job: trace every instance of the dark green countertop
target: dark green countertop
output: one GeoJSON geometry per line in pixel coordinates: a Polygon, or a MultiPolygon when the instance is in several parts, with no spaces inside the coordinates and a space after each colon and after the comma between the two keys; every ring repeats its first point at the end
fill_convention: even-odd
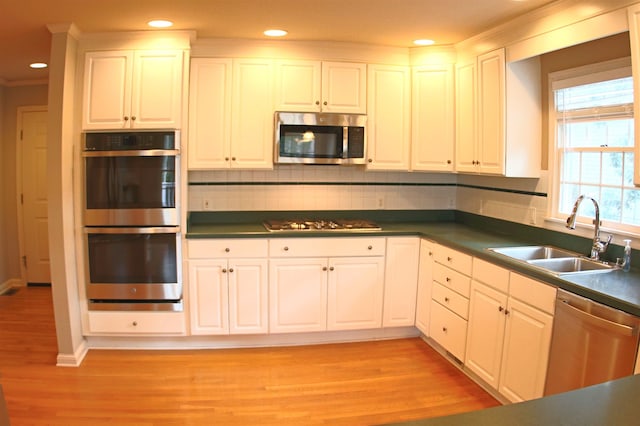
{"type": "MultiPolygon", "coordinates": [[[[190,213],[186,235],[186,239],[209,238],[260,238],[335,237],[372,235],[377,236],[391,236],[416,235],[447,246],[583,296],[640,317],[640,270],[632,269],[629,273],[618,270],[602,274],[566,275],[561,278],[512,259],[490,252],[485,248],[538,244],[548,244],[582,253],[590,250],[591,240],[567,234],[459,212],[443,211],[389,211],[316,212],[317,217],[363,217],[379,221],[382,231],[288,231],[268,232],[262,224],[262,220],[270,218],[297,217],[309,217],[309,212],[238,212],[218,214],[207,212],[190,213]]],[[[611,246],[609,256],[621,257],[622,247],[611,246]]],[[[640,260],[640,255],[634,251],[632,266],[640,260]]]]}
{"type": "Polygon", "coordinates": [[[564,393],[529,401],[455,415],[399,423],[395,425],[410,426],[459,426],[463,425],[484,426],[606,426],[636,425],[640,423],[640,405],[637,400],[640,393],[640,374],[564,393]]]}

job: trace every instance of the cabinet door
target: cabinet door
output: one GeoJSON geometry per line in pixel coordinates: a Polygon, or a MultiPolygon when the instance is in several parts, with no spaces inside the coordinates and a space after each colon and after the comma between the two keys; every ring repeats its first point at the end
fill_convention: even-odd
{"type": "Polygon", "coordinates": [[[266,259],[235,259],[229,261],[228,275],[229,279],[229,328],[230,334],[255,334],[268,332],[268,267],[266,259]]]}
{"type": "Polygon", "coordinates": [[[478,149],[479,172],[495,174],[504,174],[505,118],[505,58],[504,49],[499,49],[478,57],[478,149]]]}
{"type": "Polygon", "coordinates": [[[325,331],[327,322],[327,258],[295,258],[293,259],[271,259],[269,266],[269,318],[270,316],[269,327],[271,333],[303,332],[314,331],[325,331]]]}
{"type": "Polygon", "coordinates": [[[353,258],[334,258],[329,260],[328,289],[328,301],[327,330],[343,330],[379,328],[382,322],[382,311],[384,280],[384,257],[355,257],[353,258]]]}
{"type": "Polygon", "coordinates": [[[129,126],[133,55],[131,51],[89,52],[85,55],[83,106],[83,129],[87,130],[94,129],[121,129],[129,126]]]}
{"type": "Polygon", "coordinates": [[[441,65],[428,65],[414,68],[412,75],[412,113],[411,166],[412,170],[431,171],[453,171],[454,165],[454,130],[455,125],[454,98],[454,72],[452,63],[441,65]]]}
{"type": "Polygon", "coordinates": [[[407,67],[379,65],[370,65],[367,78],[369,98],[368,102],[367,133],[367,151],[368,161],[367,168],[373,170],[409,170],[410,142],[410,123],[411,111],[410,75],[407,67]]]}
{"type": "Polygon", "coordinates": [[[233,63],[233,76],[231,148],[231,167],[261,169],[273,169],[273,146],[274,142],[273,123],[273,85],[272,81],[273,65],[270,60],[258,59],[236,59],[233,63]]]}
{"type": "Polygon", "coordinates": [[[498,387],[506,320],[505,311],[507,303],[507,295],[482,284],[474,280],[471,285],[470,306],[466,350],[466,366],[496,390],[498,387]]]}
{"type": "Polygon", "coordinates": [[[275,111],[289,111],[312,112],[321,110],[321,62],[317,61],[280,61],[276,63],[275,78],[276,78],[275,87],[275,111]]]}
{"type": "Polygon", "coordinates": [[[228,334],[229,330],[228,317],[228,295],[227,260],[189,260],[189,306],[191,322],[191,334],[198,335],[228,334]]]}
{"type": "Polygon", "coordinates": [[[503,354],[503,359],[500,377],[499,392],[512,402],[518,402],[538,398],[543,396],[547,370],[552,329],[553,317],[513,298],[509,298],[503,354]]]}
{"type": "Polygon", "coordinates": [[[429,325],[431,298],[431,293],[433,282],[433,243],[426,240],[421,240],[420,245],[420,250],[418,282],[415,325],[425,335],[429,336],[429,325]]]}
{"type": "Polygon", "coordinates": [[[183,51],[136,51],[134,57],[133,82],[131,117],[131,126],[138,128],[181,128],[182,97],[183,51]]]}
{"type": "Polygon", "coordinates": [[[188,169],[211,169],[230,168],[231,118],[232,60],[222,58],[195,58],[191,60],[189,110],[188,159],[188,169]]]}
{"type": "Polygon", "coordinates": [[[387,239],[387,247],[385,271],[385,287],[384,296],[383,327],[413,326],[415,322],[419,256],[419,239],[415,237],[392,237],[387,239]]]}
{"type": "Polygon", "coordinates": [[[476,141],[477,135],[476,100],[477,94],[476,65],[474,61],[471,63],[456,65],[455,96],[456,101],[455,138],[455,170],[459,172],[473,172],[477,170],[476,161],[476,141]]]}
{"type": "Polygon", "coordinates": [[[363,114],[367,114],[366,107],[367,90],[366,77],[366,64],[337,62],[322,62],[322,110],[326,112],[333,112],[363,114]]]}

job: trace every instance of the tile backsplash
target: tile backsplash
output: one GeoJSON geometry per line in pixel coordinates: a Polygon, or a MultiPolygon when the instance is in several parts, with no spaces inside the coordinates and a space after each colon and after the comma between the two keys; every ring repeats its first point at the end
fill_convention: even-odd
{"type": "Polygon", "coordinates": [[[312,210],[414,210],[454,209],[541,227],[547,204],[547,181],[545,173],[541,179],[513,179],[486,176],[407,172],[370,172],[361,167],[285,165],[266,171],[189,171],[188,202],[189,211],[312,210]]]}

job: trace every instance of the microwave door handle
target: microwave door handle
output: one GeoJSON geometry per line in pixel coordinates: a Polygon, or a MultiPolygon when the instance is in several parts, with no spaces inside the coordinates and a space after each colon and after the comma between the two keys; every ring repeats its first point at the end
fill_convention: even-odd
{"type": "Polygon", "coordinates": [[[342,131],[343,141],[342,154],[342,158],[348,158],[348,154],[349,136],[349,128],[346,126],[344,126],[342,131]]]}

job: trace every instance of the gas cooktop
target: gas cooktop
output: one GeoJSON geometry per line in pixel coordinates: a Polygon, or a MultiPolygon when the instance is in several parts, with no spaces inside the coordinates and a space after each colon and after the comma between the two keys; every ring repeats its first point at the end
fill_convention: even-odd
{"type": "Polygon", "coordinates": [[[381,230],[381,227],[373,221],[361,219],[337,219],[333,220],[317,219],[303,219],[281,220],[267,220],[262,223],[268,231],[329,231],[333,230],[348,231],[366,231],[381,230]]]}

